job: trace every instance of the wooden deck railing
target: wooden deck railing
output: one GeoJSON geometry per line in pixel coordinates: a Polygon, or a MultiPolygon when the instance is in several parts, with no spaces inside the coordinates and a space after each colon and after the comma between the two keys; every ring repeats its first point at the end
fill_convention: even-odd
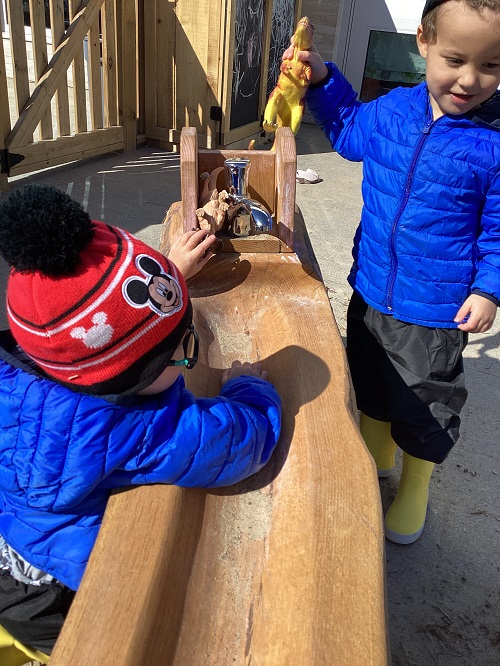
{"type": "Polygon", "coordinates": [[[1,162],[0,189],[8,189],[8,175],[15,175],[115,150],[130,150],[136,148],[137,128],[137,82],[139,75],[136,54],[138,13],[143,0],[66,0],[70,25],[65,29],[63,0],[49,0],[50,19],[48,27],[43,0],[29,0],[31,29],[26,29],[22,1],[6,0],[9,39],[0,42],[0,99],[9,99],[9,105],[0,104],[0,148],[1,162]]]}

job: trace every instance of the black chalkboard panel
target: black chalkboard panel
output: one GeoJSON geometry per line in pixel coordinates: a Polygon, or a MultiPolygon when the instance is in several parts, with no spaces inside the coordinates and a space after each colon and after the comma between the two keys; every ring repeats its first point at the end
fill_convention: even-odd
{"type": "Polygon", "coordinates": [[[241,127],[259,119],[259,97],[261,76],[264,21],[266,0],[237,0],[235,23],[235,36],[233,68],[232,94],[230,120],[230,129],[241,127]]]}

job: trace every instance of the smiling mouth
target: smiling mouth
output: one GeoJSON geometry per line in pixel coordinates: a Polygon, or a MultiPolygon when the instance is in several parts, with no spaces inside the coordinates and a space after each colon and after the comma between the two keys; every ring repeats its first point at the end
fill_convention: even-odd
{"type": "Polygon", "coordinates": [[[460,101],[467,102],[473,99],[474,95],[466,94],[459,94],[451,92],[451,96],[455,99],[460,101]]]}

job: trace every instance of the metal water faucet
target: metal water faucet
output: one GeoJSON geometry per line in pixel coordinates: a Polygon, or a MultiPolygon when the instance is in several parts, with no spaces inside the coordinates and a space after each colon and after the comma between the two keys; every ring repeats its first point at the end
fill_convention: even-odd
{"type": "Polygon", "coordinates": [[[244,158],[231,158],[224,161],[228,191],[238,202],[245,205],[249,211],[250,215],[250,229],[237,235],[247,235],[270,232],[272,229],[272,217],[268,210],[259,202],[248,197],[248,176],[251,164],[251,160],[244,158]]]}

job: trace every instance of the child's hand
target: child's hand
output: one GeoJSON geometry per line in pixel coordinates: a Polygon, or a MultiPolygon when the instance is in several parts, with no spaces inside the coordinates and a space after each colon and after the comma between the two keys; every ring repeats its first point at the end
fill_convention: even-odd
{"type": "Polygon", "coordinates": [[[195,275],[209,260],[215,254],[210,250],[210,246],[217,240],[214,234],[207,235],[207,231],[200,229],[186,232],[175,240],[171,247],[168,257],[180,271],[186,280],[195,275]]]}
{"type": "Polygon", "coordinates": [[[497,306],[490,300],[478,294],[471,294],[466,300],[458,312],[454,320],[456,323],[461,322],[469,315],[469,318],[467,322],[459,324],[458,328],[466,332],[475,333],[483,333],[487,331],[492,327],[497,311],[497,306]]]}
{"type": "MultiPolygon", "coordinates": [[[[302,62],[308,62],[311,68],[311,83],[315,84],[321,82],[328,74],[328,70],[321,56],[313,44],[309,51],[299,51],[297,54],[297,58],[302,62]]],[[[294,49],[292,44],[283,54],[282,60],[292,60],[294,49]]]]}
{"type": "Polygon", "coordinates": [[[252,363],[246,362],[242,364],[239,360],[233,361],[233,362],[231,367],[223,372],[221,380],[221,386],[231,379],[244,375],[254,376],[262,379],[267,380],[268,376],[267,371],[261,369],[261,362],[252,363]]]}

